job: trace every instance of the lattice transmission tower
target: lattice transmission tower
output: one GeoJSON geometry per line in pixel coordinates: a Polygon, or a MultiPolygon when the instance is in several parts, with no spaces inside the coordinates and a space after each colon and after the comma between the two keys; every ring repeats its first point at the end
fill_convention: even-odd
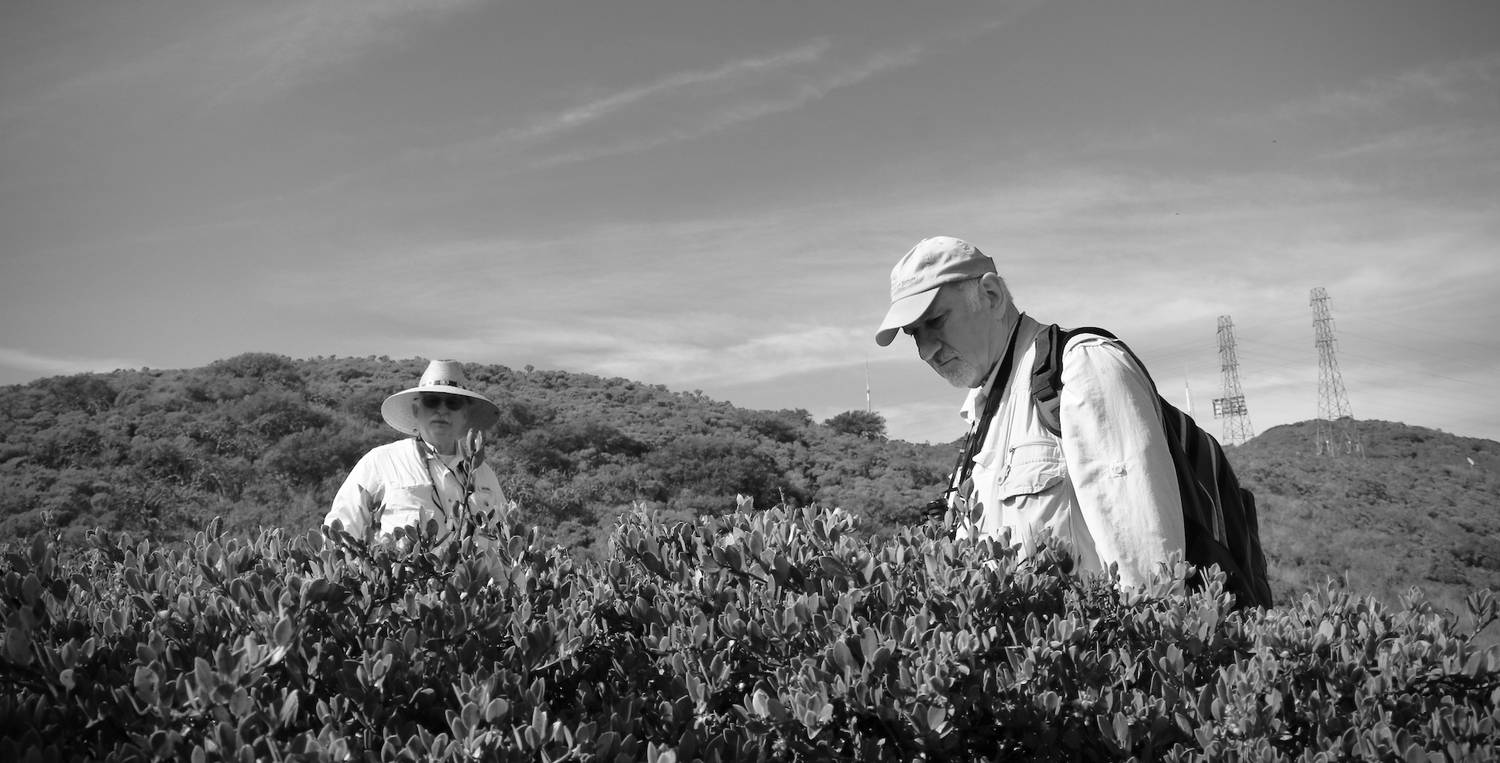
{"type": "Polygon", "coordinates": [[[1333,333],[1333,321],[1330,313],[1329,298],[1324,287],[1312,288],[1310,303],[1314,310],[1315,344],[1319,354],[1319,382],[1318,411],[1315,427],[1316,452],[1320,455],[1364,454],[1356,432],[1351,409],[1336,357],[1336,343],[1333,333]]]}
{"type": "Polygon", "coordinates": [[[1239,380],[1235,338],[1231,316],[1219,316],[1218,321],[1218,341],[1222,375],[1223,397],[1213,401],[1214,417],[1223,419],[1223,444],[1242,444],[1254,436],[1244,396],[1239,380]]]}

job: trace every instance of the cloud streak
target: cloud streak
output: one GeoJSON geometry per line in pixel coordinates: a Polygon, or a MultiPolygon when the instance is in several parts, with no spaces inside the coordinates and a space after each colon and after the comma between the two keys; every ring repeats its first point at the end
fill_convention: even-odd
{"type": "MultiPolygon", "coordinates": [[[[144,363],[136,359],[120,358],[90,358],[75,356],[52,356],[37,354],[25,349],[20,349],[0,347],[0,369],[13,369],[21,372],[25,378],[33,378],[40,375],[68,375],[92,372],[105,372],[113,370],[144,367],[144,363]]],[[[12,377],[18,374],[4,374],[12,377]]]]}
{"type": "MultiPolygon", "coordinates": [[[[1309,120],[1344,120],[1386,115],[1394,109],[1417,108],[1437,104],[1447,108],[1488,107],[1493,114],[1493,90],[1500,82],[1500,54],[1474,58],[1445,61],[1406,70],[1394,75],[1367,79],[1355,87],[1288,102],[1269,112],[1263,119],[1265,124],[1301,124],[1309,120]]],[[[1236,115],[1240,121],[1254,120],[1254,115],[1236,115]]]]}
{"type": "Polygon", "coordinates": [[[762,382],[859,362],[884,299],[884,275],[902,246],[881,257],[864,241],[830,237],[829,231],[857,231],[872,239],[906,245],[912,220],[925,221],[919,234],[954,233],[976,242],[999,261],[1024,308],[1070,325],[1101,324],[1131,337],[1140,350],[1181,344],[1186,329],[1205,327],[1201,338],[1211,346],[1214,315],[1234,313],[1240,325],[1255,326],[1285,317],[1281,310],[1304,310],[1307,288],[1321,284],[1345,299],[1384,303],[1500,287],[1485,254],[1484,216],[1479,210],[1419,205],[1334,176],[1283,172],[1172,174],[1049,163],[1045,171],[995,174],[990,180],[910,189],[898,199],[854,199],[751,215],[571,230],[566,239],[486,238],[364,249],[356,262],[326,263],[327,272],[288,274],[265,286],[265,298],[293,309],[346,291],[366,304],[444,304],[452,307],[412,334],[440,336],[452,315],[475,316],[474,333],[453,345],[453,355],[708,388],[762,382]],[[416,261],[435,272],[473,272],[470,279],[417,282],[405,276],[416,261]],[[700,265],[703,250],[719,254],[711,271],[700,265]],[[797,278],[768,283],[763,274],[796,272],[797,278]],[[568,284],[564,291],[528,288],[521,284],[568,284]],[[1442,269],[1425,266],[1434,256],[1448,264],[1442,269]]]}
{"type": "Polygon", "coordinates": [[[767,55],[728,62],[711,69],[673,73],[646,84],[629,87],[559,112],[534,117],[529,124],[451,149],[447,154],[453,162],[472,157],[496,158],[516,148],[561,143],[570,139],[582,145],[561,148],[529,164],[536,169],[617,155],[642,152],[665,145],[700,138],[748,121],[801,108],[833,91],[861,83],[873,76],[917,63],[925,53],[921,45],[896,46],[847,63],[833,56],[834,43],[823,37],[798,47],[767,55]],[[622,129],[634,134],[621,140],[612,137],[622,129]]]}
{"type": "Polygon", "coordinates": [[[302,0],[281,5],[276,11],[219,36],[216,47],[224,51],[217,59],[223,73],[216,102],[227,103],[257,99],[294,87],[329,70],[349,64],[378,43],[395,40],[399,27],[418,18],[445,14],[474,4],[474,0],[302,0]]]}
{"type": "Polygon", "coordinates": [[[660,79],[650,84],[627,89],[560,113],[539,118],[530,126],[510,131],[502,135],[501,141],[524,140],[547,137],[594,122],[611,114],[652,98],[670,99],[684,92],[731,91],[790,68],[815,64],[829,48],[829,40],[822,38],[799,48],[759,58],[750,58],[728,63],[710,71],[677,73],[660,79]]]}
{"type": "Polygon", "coordinates": [[[867,58],[855,65],[838,67],[831,71],[765,84],[735,101],[710,107],[678,124],[616,143],[558,154],[538,161],[534,166],[541,168],[616,155],[639,153],[665,145],[697,139],[757,119],[799,109],[837,89],[855,85],[875,75],[916,63],[921,58],[921,49],[914,46],[901,50],[884,52],[867,58]]]}
{"type": "Polygon", "coordinates": [[[846,366],[851,360],[851,350],[864,336],[864,332],[848,328],[812,325],[796,327],[787,331],[757,335],[711,347],[667,341],[636,338],[628,333],[623,343],[616,337],[608,342],[609,351],[601,357],[599,352],[560,353],[557,358],[564,368],[591,367],[598,373],[634,378],[664,379],[683,385],[729,385],[765,381],[791,374],[846,366]]]}
{"type": "Polygon", "coordinates": [[[320,78],[352,63],[381,43],[388,43],[413,30],[410,21],[441,16],[474,5],[480,0],[293,0],[186,10],[173,37],[166,44],[128,46],[128,57],[117,57],[65,81],[45,94],[44,101],[124,92],[152,84],[163,85],[192,102],[209,108],[257,103],[320,78]]]}

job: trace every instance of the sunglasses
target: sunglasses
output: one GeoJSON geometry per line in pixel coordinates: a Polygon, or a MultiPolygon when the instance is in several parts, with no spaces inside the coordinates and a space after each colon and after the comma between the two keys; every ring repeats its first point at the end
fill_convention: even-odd
{"type": "Polygon", "coordinates": [[[419,399],[422,406],[428,409],[436,409],[444,405],[449,411],[457,411],[465,407],[468,403],[467,398],[459,396],[436,394],[431,395],[420,395],[419,399]]]}

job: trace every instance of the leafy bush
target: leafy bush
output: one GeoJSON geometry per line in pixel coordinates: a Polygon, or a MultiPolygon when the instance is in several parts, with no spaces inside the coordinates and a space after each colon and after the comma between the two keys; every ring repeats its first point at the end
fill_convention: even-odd
{"type": "Polygon", "coordinates": [[[266,383],[292,388],[300,387],[304,382],[295,362],[288,357],[271,353],[257,352],[250,352],[212,363],[209,368],[217,373],[236,378],[246,378],[259,379],[266,383]]]}
{"type": "Polygon", "coordinates": [[[824,425],[837,432],[870,439],[880,439],[886,437],[886,425],[884,417],[877,413],[866,411],[852,410],[838,414],[824,422],[824,425]]]}
{"type": "Polygon", "coordinates": [[[93,374],[79,374],[35,382],[33,386],[47,390],[62,410],[75,411],[90,414],[100,414],[110,409],[113,405],[118,393],[107,381],[93,374]]]}
{"type": "Polygon", "coordinates": [[[1469,597],[1471,628],[1409,601],[1400,611],[1329,586],[1280,610],[1235,613],[1218,577],[1189,593],[1182,564],[1145,590],[1121,592],[1106,579],[1069,576],[1066,556],[1052,549],[1024,561],[994,542],[955,541],[931,525],[872,540],[847,512],[815,508],[733,513],[669,525],[639,508],[620,517],[606,562],[581,565],[506,518],[446,546],[413,539],[370,547],[342,533],[268,531],[248,541],[224,536],[216,525],[177,548],[95,532],[84,550],[60,545],[46,535],[0,562],[0,611],[6,625],[0,657],[0,756],[4,760],[290,759],[606,761],[1113,759],[1220,760],[1493,760],[1500,717],[1500,648],[1476,649],[1471,636],[1497,617],[1489,591],[1469,597]]]}

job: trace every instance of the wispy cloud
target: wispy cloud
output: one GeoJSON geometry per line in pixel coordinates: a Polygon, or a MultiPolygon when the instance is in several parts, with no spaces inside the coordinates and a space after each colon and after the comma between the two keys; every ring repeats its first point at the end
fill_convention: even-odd
{"type": "Polygon", "coordinates": [[[681,120],[617,142],[561,152],[537,161],[533,166],[544,167],[622,154],[639,153],[665,145],[696,139],[760,118],[796,110],[824,97],[834,90],[855,85],[875,75],[916,63],[921,57],[921,48],[912,46],[903,49],[881,52],[851,65],[838,64],[829,70],[769,81],[738,89],[724,102],[716,102],[717,95],[707,98],[691,95],[686,110],[690,112],[681,120]]]}
{"type": "Polygon", "coordinates": [[[922,44],[896,46],[848,61],[837,55],[837,45],[823,37],[800,46],[766,55],[731,61],[709,69],[679,72],[601,96],[558,112],[534,116],[527,124],[449,149],[450,160],[479,156],[494,157],[521,147],[530,149],[571,139],[576,145],[562,146],[530,163],[534,167],[545,167],[622,154],[642,152],[660,146],[703,137],[741,123],[803,107],[837,89],[853,86],[879,74],[917,63],[925,53],[922,44]],[[629,137],[615,138],[623,130],[629,137]]]}
{"type": "Polygon", "coordinates": [[[693,324],[689,331],[700,337],[683,336],[673,322],[648,319],[617,319],[607,322],[575,322],[563,325],[531,320],[508,321],[504,329],[424,342],[425,347],[439,347],[455,356],[516,365],[530,363],[542,367],[668,384],[676,388],[733,386],[769,382],[783,377],[851,366],[861,359],[851,348],[860,347],[868,332],[835,326],[799,325],[782,332],[748,335],[738,319],[721,316],[691,314],[680,316],[678,323],[693,324]],[[723,339],[714,345],[697,340],[709,332],[723,339]]]}
{"type": "Polygon", "coordinates": [[[1326,174],[1253,173],[1185,175],[1055,164],[1032,172],[996,174],[986,181],[911,187],[898,198],[860,198],[728,218],[602,226],[569,231],[565,239],[534,240],[500,237],[368,247],[346,261],[323,261],[318,272],[285,273],[263,285],[262,299],[292,310],[311,303],[356,301],[378,314],[392,304],[410,305],[411,336],[444,337],[455,320],[466,323],[447,351],[456,357],[571,370],[705,388],[778,379],[857,362],[871,344],[870,324],[880,317],[889,265],[917,236],[947,233],[968,237],[996,258],[1024,307],[1049,320],[1106,326],[1140,340],[1141,348],[1179,345],[1184,326],[1199,326],[1211,343],[1214,316],[1232,312],[1246,326],[1286,317],[1279,310],[1305,310],[1307,288],[1316,284],[1367,303],[1497,288],[1497,267],[1484,265],[1486,217],[1475,210],[1420,206],[1326,174]],[[715,252],[713,267],[702,265],[704,251],[715,252]],[[1441,269],[1425,265],[1433,257],[1448,263],[1441,269]]]}
{"type": "MultiPolygon", "coordinates": [[[[41,375],[67,375],[90,372],[104,372],[125,368],[139,368],[145,365],[141,360],[124,358],[88,358],[76,356],[50,356],[37,354],[28,350],[0,347],[0,369],[10,369],[23,372],[20,376],[31,378],[41,375]]],[[[16,376],[16,374],[3,374],[7,376],[16,376]]]]}
{"type": "Polygon", "coordinates": [[[700,93],[733,91],[792,68],[816,64],[829,48],[829,39],[821,38],[799,48],[758,58],[750,58],[725,64],[713,70],[672,74],[647,85],[630,88],[559,113],[540,117],[530,125],[504,133],[499,139],[506,141],[542,138],[596,121],[620,110],[652,98],[671,99],[689,91],[700,93]]]}
{"type": "Polygon", "coordinates": [[[218,100],[225,101],[253,98],[296,86],[307,79],[351,62],[377,43],[394,41],[402,28],[416,17],[437,16],[476,4],[477,0],[300,0],[282,5],[274,12],[246,23],[244,28],[224,33],[218,41],[224,52],[217,58],[224,78],[218,100]]]}
{"type": "Polygon", "coordinates": [[[442,15],[477,4],[481,0],[283,0],[183,10],[171,40],[153,45],[130,45],[119,55],[56,86],[44,96],[48,100],[130,91],[146,83],[164,85],[193,103],[210,106],[254,103],[326,76],[358,59],[381,43],[390,43],[412,29],[411,20],[442,15]]]}
{"type": "Polygon", "coordinates": [[[604,347],[576,354],[564,352],[556,356],[564,367],[590,367],[601,373],[629,378],[669,379],[678,384],[705,385],[743,384],[778,378],[786,375],[848,365],[853,358],[850,349],[859,345],[866,332],[840,327],[803,325],[788,331],[752,336],[714,346],[652,339],[650,334],[625,334],[624,341],[614,338],[604,347]]]}
{"type": "Polygon", "coordinates": [[[1309,118],[1330,119],[1351,119],[1379,115],[1394,109],[1437,103],[1451,108],[1472,105],[1493,109],[1494,88],[1500,84],[1500,53],[1481,57],[1439,62],[1402,71],[1393,75],[1366,79],[1356,86],[1285,103],[1267,114],[1265,119],[1276,122],[1300,122],[1309,118]]]}

